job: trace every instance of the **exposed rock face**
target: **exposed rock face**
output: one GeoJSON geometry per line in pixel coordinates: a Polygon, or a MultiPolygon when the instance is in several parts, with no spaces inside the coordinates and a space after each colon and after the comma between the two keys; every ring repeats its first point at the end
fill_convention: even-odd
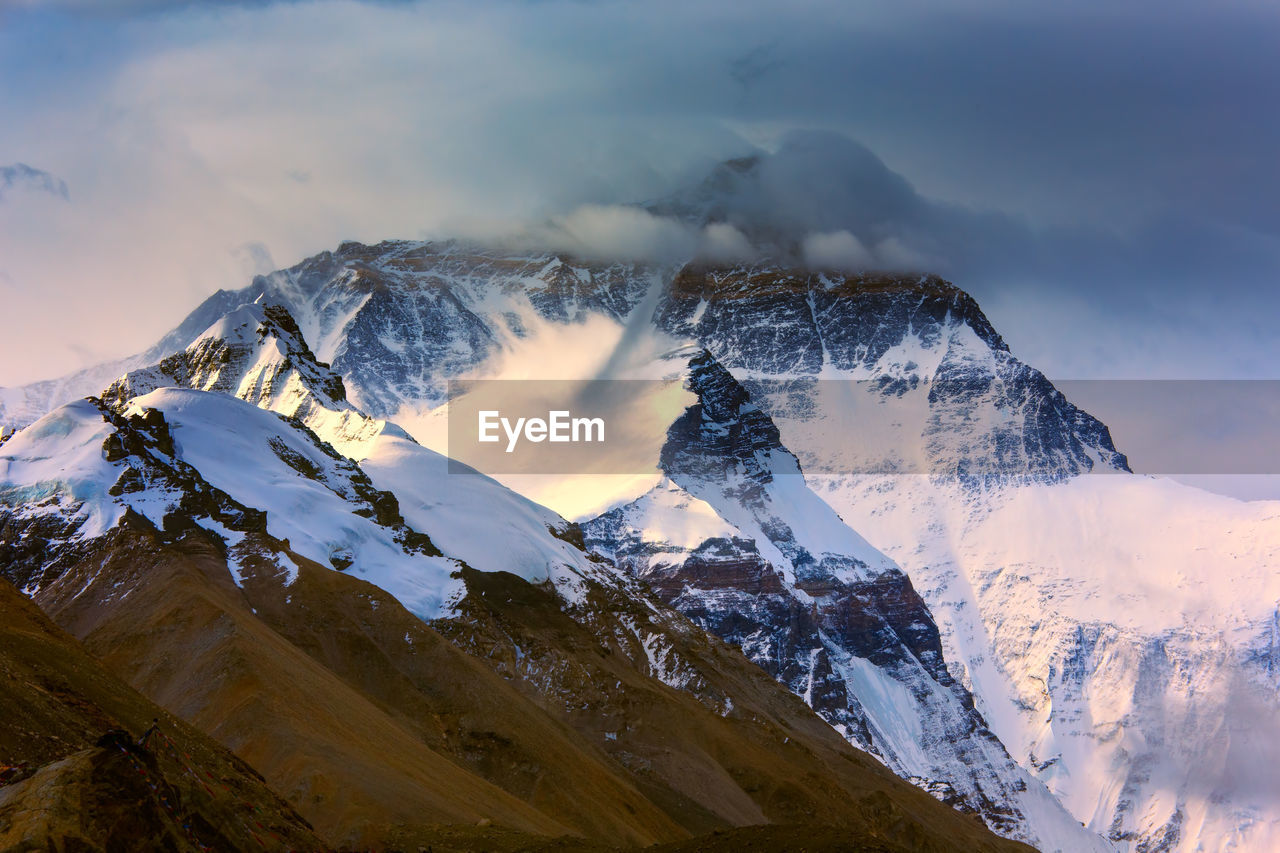
{"type": "Polygon", "coordinates": [[[371,247],[349,242],[285,271],[257,279],[243,295],[260,294],[294,312],[307,339],[348,383],[359,406],[374,417],[391,417],[406,401],[443,400],[447,379],[460,375],[499,350],[505,339],[526,335],[529,314],[557,322],[574,323],[593,313],[620,319],[626,316],[651,286],[650,271],[637,265],[580,263],[566,256],[548,255],[512,258],[460,243],[387,242],[371,247]]]}
{"type": "Polygon", "coordinates": [[[333,445],[345,451],[387,430],[403,436],[397,427],[364,415],[347,401],[343,379],[313,355],[291,314],[284,307],[258,302],[241,306],[218,320],[181,351],[153,366],[134,370],[117,379],[103,393],[103,399],[113,406],[123,407],[127,401],[160,388],[176,386],[230,395],[296,420],[324,433],[333,445]]]}
{"type": "Polygon", "coordinates": [[[1053,812],[1053,799],[1013,763],[973,706],[971,695],[947,671],[937,627],[907,576],[848,529],[807,487],[795,458],[782,446],[777,428],[730,373],[706,352],[690,362],[687,384],[699,398],[670,428],[660,461],[667,481],[646,495],[583,526],[587,544],[649,582],[663,600],[736,647],[799,696],[851,742],[877,754],[899,775],[922,781],[946,780],[933,792],[954,805],[977,814],[998,831],[1045,846],[1079,849],[1101,844],[1065,820],[1033,826],[1027,816],[1053,812]],[[714,512],[720,524],[707,524],[707,538],[675,524],[697,503],[714,512]],[[664,538],[664,523],[683,539],[664,538]]]}
{"type": "Polygon", "coordinates": [[[1021,481],[1057,481],[1102,467],[1128,471],[1126,458],[1115,449],[1106,426],[1073,405],[1039,372],[1015,359],[970,295],[932,275],[913,279],[793,271],[768,267],[724,270],[686,267],[676,278],[654,321],[667,332],[699,341],[728,369],[760,385],[759,404],[797,418],[823,419],[821,378],[861,384],[863,392],[893,401],[904,416],[918,411],[921,433],[897,433],[886,457],[870,458],[829,446],[799,450],[816,454],[801,460],[825,473],[861,473],[891,470],[947,476],[973,486],[1021,481]],[[922,459],[901,458],[921,444],[922,459]]]}
{"type": "MultiPolygon", "coordinates": [[[[839,738],[809,714],[796,713],[805,706],[789,694],[774,694],[775,683],[736,653],[685,622],[645,604],[641,597],[596,589],[586,604],[560,613],[545,592],[517,584],[500,574],[468,575],[469,594],[456,617],[436,625],[450,638],[483,659],[538,702],[566,718],[577,730],[595,732],[612,758],[633,773],[641,790],[670,787],[661,798],[687,829],[706,832],[720,823],[716,815],[733,814],[736,821],[792,824],[826,822],[846,823],[852,832],[865,832],[862,822],[848,817],[868,790],[864,772],[887,772],[864,756],[831,776],[826,769],[839,738]],[[749,749],[721,732],[722,719],[756,745],[749,749]],[[637,671],[667,686],[655,690],[636,681],[637,671]],[[821,792],[800,780],[828,778],[821,792]],[[716,780],[726,773],[735,783],[727,792],[716,780]],[[782,750],[773,748],[779,729],[787,732],[782,750]]],[[[894,810],[911,823],[897,792],[890,797],[894,810]]],[[[922,849],[931,849],[937,841],[921,838],[922,849]]]]}

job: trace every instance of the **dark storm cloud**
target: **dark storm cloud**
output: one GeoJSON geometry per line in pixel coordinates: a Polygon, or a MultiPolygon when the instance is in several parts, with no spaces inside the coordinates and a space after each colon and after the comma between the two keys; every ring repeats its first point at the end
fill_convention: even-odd
{"type": "Polygon", "coordinates": [[[798,131],[786,135],[775,153],[760,155],[748,165],[722,166],[700,187],[657,202],[652,209],[677,215],[703,215],[732,224],[758,244],[769,244],[802,260],[806,239],[847,231],[866,255],[851,259],[850,266],[934,271],[951,277],[984,296],[1013,287],[1047,300],[1059,289],[1132,319],[1137,311],[1143,323],[1168,324],[1171,307],[1201,305],[1203,294],[1252,306],[1248,310],[1276,307],[1273,285],[1280,270],[1280,241],[1264,231],[1194,215],[1169,213],[1125,225],[1085,221],[1069,225],[1035,224],[1027,218],[928,198],[865,146],[834,132],[798,131]]]}

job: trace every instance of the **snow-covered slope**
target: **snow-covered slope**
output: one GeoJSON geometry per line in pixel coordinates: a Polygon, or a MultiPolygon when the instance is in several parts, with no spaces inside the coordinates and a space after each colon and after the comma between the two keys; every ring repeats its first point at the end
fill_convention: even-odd
{"type": "Polygon", "coordinates": [[[347,401],[343,380],[315,359],[290,314],[281,307],[265,305],[260,301],[242,305],[217,320],[182,351],[165,358],[157,364],[126,373],[108,387],[103,397],[117,406],[157,388],[179,386],[232,395],[260,407],[303,422],[342,453],[358,460],[367,441],[383,431],[403,435],[394,425],[367,417],[347,401]]]}
{"type": "Polygon", "coordinates": [[[1140,477],[1081,477],[1061,484],[1010,487],[976,497],[918,475],[892,478],[832,479],[815,486],[839,510],[898,559],[929,601],[946,635],[948,657],[1001,739],[1080,819],[1134,850],[1264,850],[1280,846],[1280,795],[1274,775],[1280,741],[1277,608],[1280,597],[1280,505],[1240,502],[1166,480],[1140,477]],[[929,535],[904,540],[905,531],[929,530],[929,535]]]}
{"type": "MultiPolygon", "coordinates": [[[[561,517],[478,472],[468,471],[439,453],[418,444],[394,423],[369,417],[348,402],[343,381],[313,355],[289,313],[279,306],[264,305],[261,301],[241,306],[215,323],[183,351],[152,367],[132,372],[115,381],[103,396],[117,406],[135,406],[137,397],[154,389],[177,385],[231,395],[296,421],[356,463],[377,488],[394,494],[409,525],[429,535],[444,554],[482,571],[507,571],[534,582],[551,581],[569,598],[576,598],[583,576],[602,577],[601,568],[564,538],[568,525],[561,517]]],[[[231,457],[228,465],[241,464],[231,457]]]]}
{"type": "Polygon", "coordinates": [[[457,561],[443,557],[426,536],[403,523],[392,495],[377,490],[359,467],[308,432],[272,413],[219,393],[165,387],[129,401],[118,412],[93,399],[64,406],[19,433],[0,449],[0,491],[12,514],[6,523],[55,534],[57,545],[19,579],[30,595],[57,576],[60,552],[70,553],[105,533],[128,512],[138,513],[162,531],[193,522],[221,536],[228,550],[228,567],[236,578],[243,560],[273,560],[287,585],[298,570],[291,554],[362,576],[391,593],[425,619],[441,614],[460,589],[457,561]]]}
{"type": "Polygon", "coordinates": [[[402,436],[386,432],[375,437],[360,465],[378,487],[395,493],[408,523],[427,532],[444,553],[481,570],[504,570],[535,582],[550,581],[568,602],[580,601],[584,579],[590,578],[613,585],[618,580],[612,572],[591,561],[583,551],[571,543],[571,527],[559,516],[480,473],[460,473],[455,462],[402,436]]]}
{"type": "Polygon", "coordinates": [[[834,277],[728,271],[691,274],[669,301],[664,326],[697,337],[744,379],[806,471],[808,481],[853,527],[895,559],[921,592],[939,623],[949,664],[1014,757],[1049,786],[1079,819],[1128,850],[1268,849],[1274,845],[1280,794],[1264,768],[1274,766],[1278,702],[1276,616],[1280,593],[1280,511],[1275,504],[1245,504],[1171,482],[1129,474],[1105,427],[1070,404],[1039,373],[1015,360],[969,299],[933,280],[856,283],[834,277]],[[772,341],[781,333],[791,342],[784,362],[772,341]]]}
{"type": "Polygon", "coordinates": [[[334,253],[324,253],[293,267],[256,280],[241,296],[247,302],[264,293],[267,301],[288,308],[320,360],[329,362],[348,384],[354,404],[375,417],[390,417],[408,404],[442,403],[448,379],[464,375],[487,359],[499,356],[509,341],[525,339],[545,324],[579,324],[594,316],[619,321],[670,274],[633,264],[589,264],[556,254],[505,254],[462,243],[386,242],[373,247],[346,242],[334,253]]]}
{"type": "Polygon", "coordinates": [[[1108,846],[1073,820],[1046,789],[1012,761],[946,667],[937,630],[925,604],[896,565],[855,532],[809,488],[794,456],[781,443],[777,429],[727,371],[706,352],[690,361],[688,383],[698,399],[670,428],[660,457],[664,479],[647,494],[584,525],[585,542],[646,581],[666,601],[701,626],[725,638],[799,696],[851,742],[881,757],[891,769],[959,808],[979,814],[993,829],[1046,850],[1108,850],[1108,846]]]}
{"type": "MultiPolygon", "coordinates": [[[[188,349],[117,379],[102,397],[70,403],[17,433],[0,447],[0,495],[14,514],[11,524],[33,525],[70,551],[108,532],[131,509],[162,529],[184,514],[227,539],[231,570],[247,533],[264,532],[268,544],[251,540],[242,547],[256,554],[268,550],[288,579],[290,552],[363,577],[391,593],[425,620],[441,616],[464,587],[455,573],[462,567],[509,572],[534,583],[551,582],[568,600],[578,599],[585,577],[618,581],[565,538],[570,527],[563,519],[478,473],[450,473],[448,459],[416,443],[395,425],[368,417],[347,402],[342,381],[313,356],[287,311],[253,302],[236,308],[196,337],[188,349]],[[192,506],[192,492],[215,494],[223,507],[192,506]],[[432,543],[430,530],[441,537],[443,549],[432,543]]],[[[31,594],[58,573],[57,559],[31,565],[22,580],[31,594]]]]}

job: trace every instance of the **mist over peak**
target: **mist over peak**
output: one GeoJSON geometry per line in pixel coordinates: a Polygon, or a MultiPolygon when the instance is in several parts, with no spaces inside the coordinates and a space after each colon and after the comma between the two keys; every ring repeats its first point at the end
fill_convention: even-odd
{"type": "Polygon", "coordinates": [[[919,268],[930,265],[948,267],[963,242],[954,238],[973,215],[958,208],[949,208],[922,197],[905,177],[891,170],[872,150],[848,136],[830,131],[802,129],[786,133],[776,150],[720,163],[700,184],[645,205],[652,212],[702,224],[723,223],[741,232],[761,252],[792,263],[847,270],[919,268]]]}

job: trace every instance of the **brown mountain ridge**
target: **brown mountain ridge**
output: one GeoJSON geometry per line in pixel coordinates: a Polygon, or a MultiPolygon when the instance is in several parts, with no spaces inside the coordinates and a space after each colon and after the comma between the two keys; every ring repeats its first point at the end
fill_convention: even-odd
{"type": "Polygon", "coordinates": [[[588,617],[567,615],[553,593],[505,573],[467,572],[468,593],[454,618],[428,626],[375,586],[292,555],[302,571],[289,587],[270,569],[233,584],[217,539],[197,528],[172,543],[135,515],[36,598],[113,671],[170,711],[213,736],[250,764],[335,847],[381,849],[390,842],[408,849],[440,840],[440,825],[490,825],[537,836],[571,835],[622,848],[677,841],[717,830],[768,823],[835,825],[857,839],[904,843],[917,850],[1014,850],[1026,847],[995,837],[976,820],[936,801],[845,743],[801,702],[732,649],[668,611],[658,623],[703,682],[678,690],[648,675],[645,654],[619,620],[642,619],[648,607],[597,590],[588,617]],[[126,597],[109,592],[127,584],[126,597]]]}

